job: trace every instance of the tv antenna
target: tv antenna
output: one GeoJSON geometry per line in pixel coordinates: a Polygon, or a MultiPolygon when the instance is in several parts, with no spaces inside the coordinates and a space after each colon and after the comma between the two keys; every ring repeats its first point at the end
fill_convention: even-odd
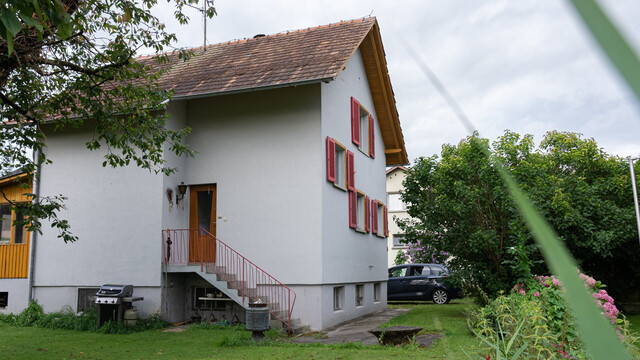
{"type": "Polygon", "coordinates": [[[207,42],[206,38],[207,34],[207,17],[211,18],[214,15],[216,15],[214,4],[214,0],[203,0],[203,7],[199,7],[189,4],[185,4],[194,9],[199,11],[202,15],[203,21],[203,51],[207,52],[206,51],[207,42]]]}

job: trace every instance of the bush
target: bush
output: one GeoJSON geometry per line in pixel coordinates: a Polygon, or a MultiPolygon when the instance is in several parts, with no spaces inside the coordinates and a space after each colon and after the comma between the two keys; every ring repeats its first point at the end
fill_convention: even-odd
{"type": "Polygon", "coordinates": [[[41,305],[34,301],[17,316],[12,314],[0,316],[0,323],[16,326],[30,326],[53,329],[58,329],[82,331],[96,331],[101,333],[114,334],[121,334],[139,332],[154,329],[159,329],[167,327],[169,323],[157,316],[153,316],[147,319],[138,319],[136,326],[131,327],[121,324],[109,322],[105,323],[99,330],[97,327],[97,317],[94,309],[90,309],[87,313],[76,315],[71,307],[64,307],[61,312],[44,313],[41,305]]]}
{"type": "MultiPolygon", "coordinates": [[[[485,353],[493,354],[497,357],[510,357],[520,350],[524,355],[540,358],[560,357],[582,359],[587,357],[577,331],[574,319],[564,300],[565,295],[560,281],[552,276],[536,276],[522,283],[516,284],[508,297],[502,294],[483,308],[473,313],[469,319],[469,327],[483,343],[485,353]]],[[[605,285],[589,276],[581,274],[581,278],[585,281],[585,286],[592,291],[593,298],[618,332],[621,340],[626,344],[630,352],[636,356],[640,355],[639,349],[634,345],[636,338],[629,330],[629,324],[614,305],[614,300],[604,289],[605,285]]]]}

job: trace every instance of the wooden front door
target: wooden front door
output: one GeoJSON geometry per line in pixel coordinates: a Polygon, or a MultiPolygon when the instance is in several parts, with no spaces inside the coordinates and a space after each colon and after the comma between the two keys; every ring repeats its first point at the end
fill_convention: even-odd
{"type": "Polygon", "coordinates": [[[216,254],[216,244],[215,240],[216,232],[216,184],[210,184],[206,185],[200,185],[190,186],[190,226],[191,232],[189,250],[189,262],[201,262],[214,263],[216,254]]]}

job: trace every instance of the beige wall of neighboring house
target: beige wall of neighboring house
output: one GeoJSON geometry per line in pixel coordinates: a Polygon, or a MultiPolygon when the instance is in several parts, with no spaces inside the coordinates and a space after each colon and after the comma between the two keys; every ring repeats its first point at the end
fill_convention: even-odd
{"type": "Polygon", "coordinates": [[[388,265],[393,266],[398,251],[406,249],[407,246],[398,242],[404,235],[396,223],[396,219],[406,219],[410,217],[407,213],[405,204],[400,200],[400,192],[403,188],[403,182],[406,176],[408,169],[402,166],[395,166],[386,171],[386,186],[388,210],[389,235],[387,241],[388,265]]]}

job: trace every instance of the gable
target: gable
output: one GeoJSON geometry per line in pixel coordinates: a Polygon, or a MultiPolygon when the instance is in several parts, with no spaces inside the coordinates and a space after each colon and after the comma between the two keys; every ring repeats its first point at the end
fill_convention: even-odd
{"type": "Polygon", "coordinates": [[[168,69],[160,78],[161,87],[174,90],[173,100],[188,99],[317,83],[332,81],[336,79],[351,57],[360,49],[385,147],[386,165],[409,164],[394,95],[389,76],[378,24],[374,16],[300,30],[206,46],[206,52],[195,48],[196,55],[186,62],[179,60],[176,52],[169,55],[172,61],[169,65],[158,65],[152,57],[142,57],[138,59],[155,68],[164,67],[168,69]]]}

